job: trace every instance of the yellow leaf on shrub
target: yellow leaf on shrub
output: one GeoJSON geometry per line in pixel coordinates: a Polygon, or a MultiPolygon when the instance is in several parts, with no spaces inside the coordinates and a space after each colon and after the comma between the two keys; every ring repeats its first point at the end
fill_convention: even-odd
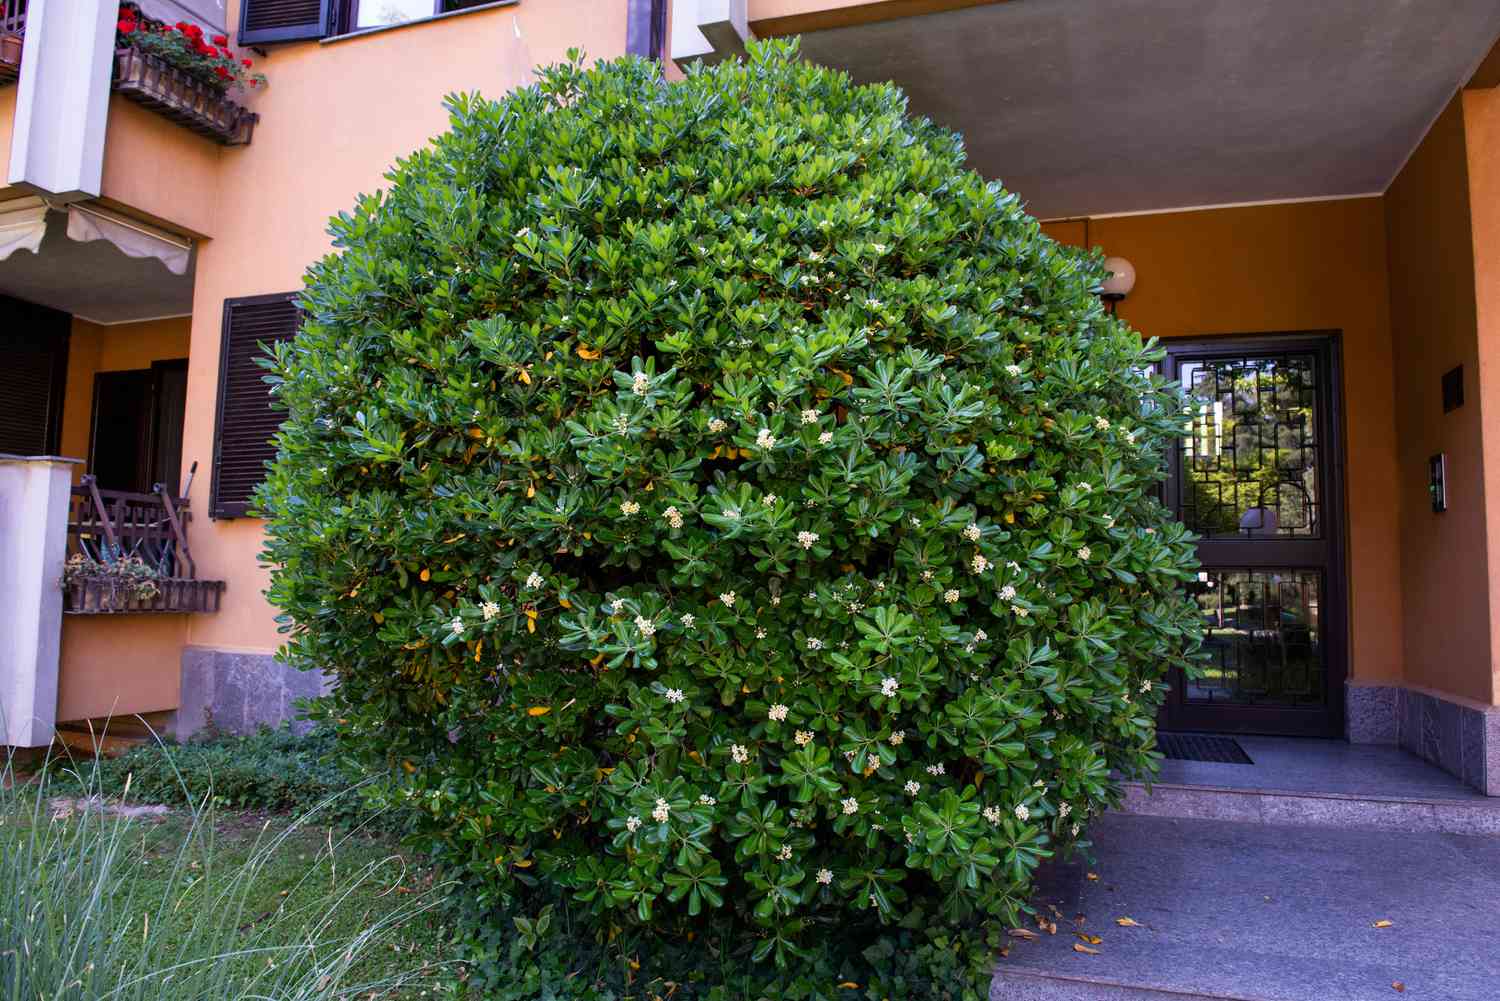
{"type": "Polygon", "coordinates": [[[596,360],[601,357],[601,353],[596,350],[591,350],[580,344],[576,350],[579,357],[585,360],[596,360]]]}
{"type": "Polygon", "coordinates": [[[838,984],[839,987],[843,989],[858,989],[860,984],[850,981],[845,981],[838,984]]]}
{"type": "Polygon", "coordinates": [[[527,713],[529,716],[536,717],[542,716],[551,712],[551,706],[533,706],[528,708],[527,713]]]}
{"type": "Polygon", "coordinates": [[[372,616],[374,620],[377,624],[383,624],[384,620],[383,613],[376,611],[372,616]]]}
{"type": "Polygon", "coordinates": [[[516,861],[513,865],[517,868],[528,868],[532,866],[533,862],[529,858],[524,860],[516,861]]]}
{"type": "Polygon", "coordinates": [[[564,598],[559,598],[559,603],[560,607],[571,610],[572,606],[569,600],[564,598]]]}
{"type": "Polygon", "coordinates": [[[430,580],[431,574],[430,569],[425,568],[420,572],[419,579],[424,582],[425,582],[430,580]]]}
{"type": "Polygon", "coordinates": [[[604,660],[604,653],[599,653],[589,661],[591,666],[597,666],[604,660]]]}
{"type": "Polygon", "coordinates": [[[520,382],[529,385],[532,381],[528,371],[524,368],[520,369],[517,377],[520,382]]]}

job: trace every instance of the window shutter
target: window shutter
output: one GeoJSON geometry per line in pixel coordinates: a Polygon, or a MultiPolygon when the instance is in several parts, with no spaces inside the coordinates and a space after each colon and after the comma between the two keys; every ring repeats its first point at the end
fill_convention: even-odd
{"type": "Polygon", "coordinates": [[[243,0],[241,8],[241,20],[237,44],[247,45],[321,38],[328,34],[334,0],[243,0]]]}
{"type": "Polygon", "coordinates": [[[265,464],[276,456],[271,440],[284,416],[271,408],[269,387],[264,380],[266,372],[255,361],[263,355],[262,347],[293,338],[301,320],[293,292],[273,295],[226,300],[221,349],[210,515],[215,518],[232,518],[245,516],[252,494],[265,477],[265,464]]]}
{"type": "Polygon", "coordinates": [[[0,296],[0,402],[0,453],[23,455],[58,454],[70,319],[69,315],[0,296]]]}

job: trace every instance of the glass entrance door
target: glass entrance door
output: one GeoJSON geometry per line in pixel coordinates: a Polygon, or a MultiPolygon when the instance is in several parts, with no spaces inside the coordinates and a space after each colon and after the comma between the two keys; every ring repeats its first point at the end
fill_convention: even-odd
{"type": "Polygon", "coordinates": [[[1166,729],[1323,736],[1342,733],[1346,606],[1343,554],[1343,527],[1334,343],[1331,337],[1287,336],[1225,339],[1172,346],[1166,364],[1166,377],[1179,381],[1192,423],[1171,461],[1166,498],[1180,519],[1201,538],[1198,549],[1202,570],[1191,589],[1201,612],[1208,660],[1199,679],[1176,678],[1161,723],[1166,729]]]}

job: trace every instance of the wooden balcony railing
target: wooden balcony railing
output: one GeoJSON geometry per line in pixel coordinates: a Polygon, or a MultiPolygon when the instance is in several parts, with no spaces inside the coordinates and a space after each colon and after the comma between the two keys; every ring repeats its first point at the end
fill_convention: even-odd
{"type": "Polygon", "coordinates": [[[18,77],[22,45],[21,40],[24,34],[28,0],[0,0],[0,86],[15,81],[18,77]]]}
{"type": "Polygon", "coordinates": [[[174,497],[159,483],[151,494],[99,489],[93,475],[86,475],[72,490],[67,540],[70,560],[85,567],[107,565],[134,558],[146,567],[149,588],[112,574],[69,571],[64,588],[64,611],[76,614],[217,612],[225,582],[196,579],[196,566],[187,541],[186,526],[191,517],[188,497],[174,497]]]}

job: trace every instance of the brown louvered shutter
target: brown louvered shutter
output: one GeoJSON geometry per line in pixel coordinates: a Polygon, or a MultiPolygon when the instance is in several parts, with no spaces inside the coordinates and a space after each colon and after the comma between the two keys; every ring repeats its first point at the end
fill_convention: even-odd
{"type": "Polygon", "coordinates": [[[265,370],[255,360],[265,356],[262,347],[294,337],[301,317],[292,292],[273,295],[225,300],[210,512],[213,518],[244,517],[253,492],[265,477],[265,466],[276,454],[270,440],[283,419],[282,411],[272,410],[265,370]]]}
{"type": "Polygon", "coordinates": [[[68,334],[71,320],[67,314],[0,296],[0,453],[23,455],[45,455],[58,453],[63,396],[66,376],[68,334]]]}
{"type": "Polygon", "coordinates": [[[321,38],[328,34],[334,0],[243,0],[238,44],[245,45],[321,38]]]}

